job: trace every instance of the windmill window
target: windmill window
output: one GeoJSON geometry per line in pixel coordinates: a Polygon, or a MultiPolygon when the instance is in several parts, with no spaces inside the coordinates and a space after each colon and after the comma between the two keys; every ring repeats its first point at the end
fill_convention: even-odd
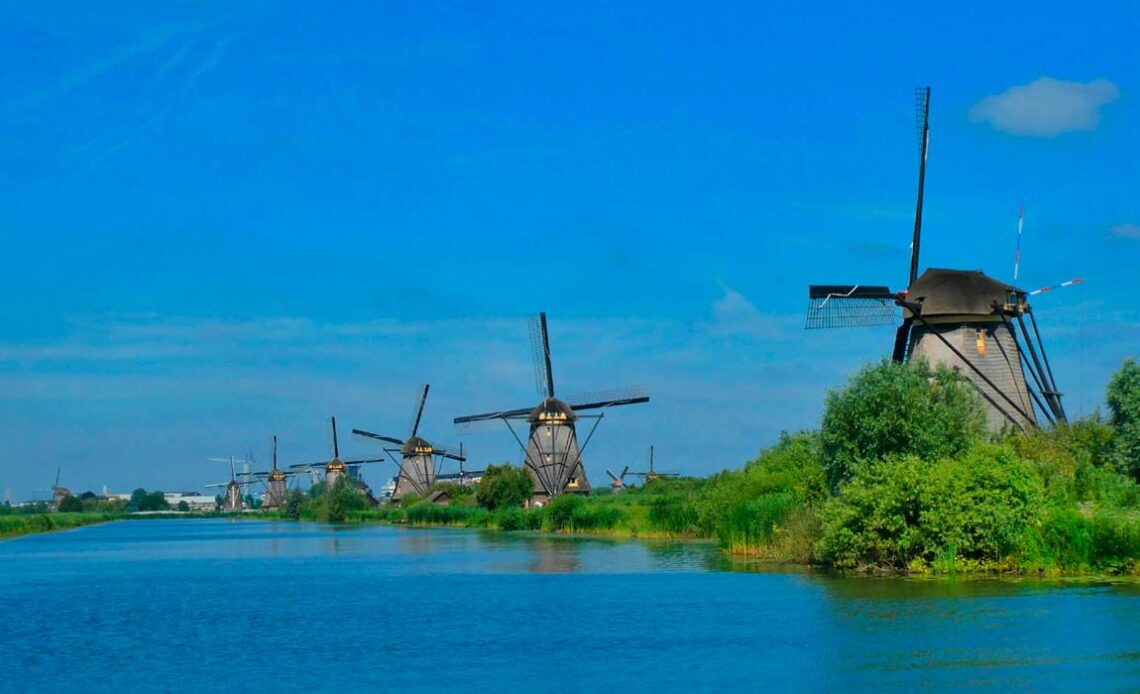
{"type": "Polygon", "coordinates": [[[579,486],[578,479],[575,477],[571,477],[568,483],[568,487],[572,488],[576,488],[579,486]]]}
{"type": "Polygon", "coordinates": [[[985,356],[986,352],[986,333],[984,328],[978,328],[976,332],[976,348],[978,356],[985,356]]]}

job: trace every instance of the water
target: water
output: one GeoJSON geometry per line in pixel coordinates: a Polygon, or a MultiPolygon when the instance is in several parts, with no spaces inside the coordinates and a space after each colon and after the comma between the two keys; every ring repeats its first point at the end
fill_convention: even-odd
{"type": "Polygon", "coordinates": [[[209,520],[123,522],[0,542],[0,691],[186,691],[191,689],[428,690],[617,690],[621,692],[774,688],[1140,690],[1140,587],[1133,583],[839,578],[806,572],[776,572],[726,560],[712,546],[694,543],[651,543],[468,531],[209,520]]]}

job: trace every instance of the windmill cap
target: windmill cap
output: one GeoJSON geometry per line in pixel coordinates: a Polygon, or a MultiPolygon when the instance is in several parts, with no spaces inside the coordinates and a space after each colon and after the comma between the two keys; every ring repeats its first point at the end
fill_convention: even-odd
{"type": "Polygon", "coordinates": [[[990,277],[979,271],[929,268],[907,289],[907,299],[922,303],[922,316],[953,315],[981,315],[988,316],[994,313],[994,305],[1001,306],[1006,304],[1011,293],[1025,295],[1024,291],[990,277]]]}
{"type": "Polygon", "coordinates": [[[568,404],[556,398],[547,398],[533,409],[528,416],[528,423],[568,423],[576,420],[577,416],[568,404]]]}
{"type": "Polygon", "coordinates": [[[405,441],[401,449],[402,455],[409,456],[418,454],[423,455],[433,450],[432,444],[422,437],[414,436],[405,441]]]}

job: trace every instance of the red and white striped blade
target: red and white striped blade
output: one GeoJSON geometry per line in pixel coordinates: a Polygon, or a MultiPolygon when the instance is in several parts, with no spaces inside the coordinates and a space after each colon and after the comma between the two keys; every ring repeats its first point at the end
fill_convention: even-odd
{"type": "Polygon", "coordinates": [[[1049,286],[1034,290],[1028,293],[1029,296],[1039,295],[1047,292],[1062,288],[1067,287],[1084,282],[1084,278],[1077,278],[1060,283],[1057,285],[1049,286]]]}

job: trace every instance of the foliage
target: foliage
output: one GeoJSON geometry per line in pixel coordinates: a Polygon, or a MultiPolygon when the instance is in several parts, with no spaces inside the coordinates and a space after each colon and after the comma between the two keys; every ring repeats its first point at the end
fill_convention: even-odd
{"type": "Polygon", "coordinates": [[[122,516],[118,514],[92,513],[17,514],[0,514],[0,538],[4,538],[33,533],[67,529],[114,520],[122,516]]]}
{"type": "Polygon", "coordinates": [[[1032,466],[1017,457],[1009,446],[980,443],[961,457],[929,463],[913,455],[889,458],[873,464],[860,464],[840,495],[830,500],[822,516],[822,536],[816,549],[821,559],[840,568],[877,567],[902,570],[916,563],[934,563],[940,561],[1001,562],[1017,555],[1023,535],[1039,519],[1044,499],[1042,485],[1032,466]]]}
{"type": "Polygon", "coordinates": [[[1111,415],[1111,422],[1116,432],[1115,451],[1115,460],[1119,469],[1140,480],[1140,366],[1135,359],[1127,359],[1119,370],[1112,377],[1108,385],[1106,399],[1111,415]]]}
{"type": "Polygon", "coordinates": [[[479,506],[492,511],[499,508],[522,506],[534,493],[534,483],[528,471],[524,468],[505,464],[497,466],[488,465],[475,489],[475,499],[479,506]]]}
{"type": "Polygon", "coordinates": [[[299,520],[301,516],[302,505],[306,503],[306,498],[305,494],[295,487],[288,492],[282,511],[282,515],[286,518],[292,520],[299,520]]]}
{"type": "Polygon", "coordinates": [[[165,511],[170,509],[169,505],[162,491],[147,492],[145,489],[139,488],[133,491],[126,508],[127,512],[144,512],[165,511]]]}
{"type": "Polygon", "coordinates": [[[72,513],[77,512],[82,512],[84,509],[82,500],[75,496],[71,495],[66,495],[60,501],[58,507],[58,512],[72,513]]]}
{"type": "Polygon", "coordinates": [[[856,467],[875,463],[889,456],[912,456],[931,461],[957,456],[985,436],[985,417],[982,404],[964,378],[941,365],[932,372],[926,362],[920,359],[898,363],[885,359],[877,364],[864,367],[843,389],[831,391],[827,397],[821,428],[822,458],[830,490],[837,492],[841,483],[850,478],[856,467]]]}
{"type": "Polygon", "coordinates": [[[504,507],[496,510],[494,522],[499,529],[508,531],[517,530],[538,530],[542,528],[544,509],[538,508],[529,509],[517,507],[504,507]]]}
{"type": "Polygon", "coordinates": [[[184,500],[180,500],[177,506],[177,510],[180,512],[186,513],[190,511],[189,504],[184,500]]]}
{"type": "Polygon", "coordinates": [[[351,513],[362,510],[368,506],[368,502],[362,491],[346,476],[339,476],[331,487],[316,500],[315,507],[318,518],[325,522],[342,522],[348,519],[351,513]]]}

